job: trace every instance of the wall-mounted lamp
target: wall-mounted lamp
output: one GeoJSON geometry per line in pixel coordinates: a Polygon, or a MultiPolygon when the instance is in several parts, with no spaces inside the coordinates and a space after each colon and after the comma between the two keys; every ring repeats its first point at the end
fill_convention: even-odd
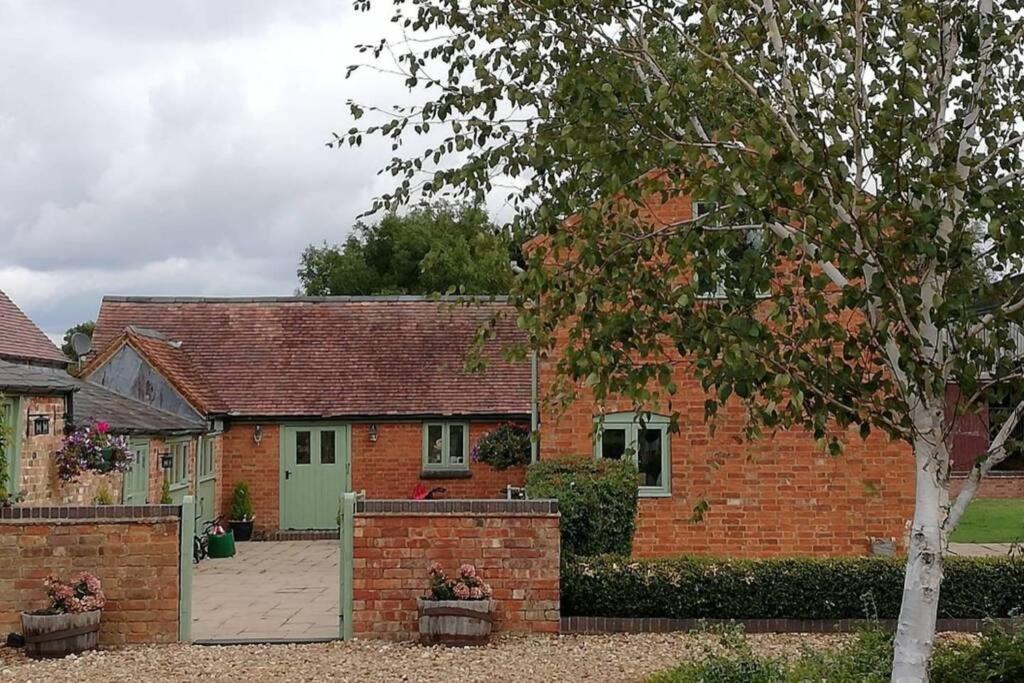
{"type": "Polygon", "coordinates": [[[255,443],[260,444],[262,437],[262,426],[257,424],[253,429],[253,439],[255,443]]]}
{"type": "Polygon", "coordinates": [[[164,470],[170,470],[173,465],[173,459],[172,455],[169,450],[165,452],[160,454],[160,467],[164,470]]]}
{"type": "Polygon", "coordinates": [[[376,424],[370,424],[368,430],[368,434],[370,442],[376,442],[378,438],[378,429],[376,424]]]}
{"type": "Polygon", "coordinates": [[[34,435],[37,436],[50,434],[51,428],[51,419],[49,415],[45,414],[31,414],[28,416],[29,420],[26,431],[28,436],[34,435]]]}

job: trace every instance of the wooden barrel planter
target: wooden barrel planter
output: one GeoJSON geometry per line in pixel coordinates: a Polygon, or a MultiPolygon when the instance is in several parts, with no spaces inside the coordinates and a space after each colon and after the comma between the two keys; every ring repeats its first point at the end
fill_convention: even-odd
{"type": "Polygon", "coordinates": [[[22,613],[21,618],[26,655],[35,658],[57,658],[97,648],[102,610],[95,610],[76,614],[22,613]]]}
{"type": "Polygon", "coordinates": [[[438,644],[452,646],[482,645],[488,643],[495,619],[494,615],[496,604],[494,600],[427,600],[418,598],[420,642],[429,645],[438,644]]]}

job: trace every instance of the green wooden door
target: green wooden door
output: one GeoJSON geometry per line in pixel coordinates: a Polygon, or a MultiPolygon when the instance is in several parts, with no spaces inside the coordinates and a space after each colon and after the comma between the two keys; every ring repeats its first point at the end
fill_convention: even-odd
{"type": "Polygon", "coordinates": [[[348,490],[348,427],[341,425],[312,425],[308,426],[287,426],[282,429],[282,520],[281,527],[287,529],[329,529],[338,527],[339,496],[342,491],[348,490]]]}
{"type": "Polygon", "coordinates": [[[0,442],[0,452],[3,456],[0,460],[0,490],[0,500],[9,496],[14,497],[19,489],[18,444],[21,437],[17,419],[20,405],[16,399],[0,399],[0,442]]]}
{"type": "Polygon", "coordinates": [[[213,520],[217,515],[215,504],[216,474],[214,447],[214,441],[209,438],[203,438],[198,452],[196,465],[197,479],[197,494],[196,498],[197,524],[202,525],[213,520]]]}
{"type": "Polygon", "coordinates": [[[148,440],[131,440],[130,445],[133,455],[133,462],[129,470],[125,473],[123,481],[123,491],[122,498],[125,505],[142,505],[148,503],[148,488],[149,454],[150,447],[148,440]]]}

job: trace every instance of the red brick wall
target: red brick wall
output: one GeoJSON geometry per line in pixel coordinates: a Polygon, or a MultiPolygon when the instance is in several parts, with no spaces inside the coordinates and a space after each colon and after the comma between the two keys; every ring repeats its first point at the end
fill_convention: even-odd
{"type": "MultiPolygon", "coordinates": [[[[378,423],[378,438],[375,443],[369,440],[369,423],[352,424],[352,486],[355,491],[365,490],[369,499],[408,499],[414,487],[421,482],[430,489],[436,486],[446,487],[450,498],[478,498],[489,499],[505,497],[506,485],[523,486],[525,475],[524,468],[511,468],[501,472],[484,463],[470,463],[471,478],[421,479],[423,422],[396,423],[378,423]]],[[[470,422],[469,432],[471,449],[482,436],[500,425],[495,422],[470,422]]]]}
{"type": "MultiPolygon", "coordinates": [[[[906,521],[913,516],[912,458],[905,447],[874,434],[865,443],[856,435],[847,440],[844,455],[829,458],[809,434],[786,430],[753,443],[741,442],[744,412],[740,405],[730,404],[719,417],[717,430],[712,437],[703,420],[704,396],[698,383],[680,373],[676,379],[679,389],[671,407],[680,412],[680,433],[670,435],[671,496],[663,498],[641,498],[633,553],[639,556],[667,556],[685,554],[743,557],[802,555],[831,556],[866,555],[870,549],[869,538],[894,538],[902,545],[906,521]],[[705,499],[710,506],[701,522],[691,522],[695,506],[705,499]]],[[[560,417],[542,413],[540,440],[540,459],[594,453],[591,435],[596,404],[582,396],[560,417]]],[[[542,388],[550,380],[552,369],[544,363],[541,373],[542,388]]],[[[628,404],[609,405],[608,409],[631,410],[628,404]]]]}
{"type": "Polygon", "coordinates": [[[417,598],[425,594],[429,586],[428,569],[432,561],[439,561],[450,574],[455,574],[462,563],[474,563],[483,579],[491,585],[497,605],[496,631],[558,632],[560,615],[559,571],[560,555],[559,516],[547,501],[502,501],[463,503],[457,512],[439,512],[444,501],[403,501],[397,504],[403,508],[422,512],[376,512],[394,502],[369,500],[358,504],[354,532],[353,628],[356,636],[404,640],[418,637],[417,598]],[[486,505],[498,512],[480,512],[486,505]]]}
{"type": "Polygon", "coordinates": [[[238,481],[246,481],[249,485],[254,507],[255,521],[254,527],[259,531],[276,530],[279,524],[280,430],[277,424],[261,424],[262,436],[258,445],[254,439],[254,424],[231,424],[220,437],[220,456],[221,467],[218,478],[218,486],[220,490],[219,507],[221,514],[228,514],[234,486],[238,481]]]}
{"type": "MultiPolygon", "coordinates": [[[[526,475],[523,467],[499,471],[483,463],[470,463],[470,477],[445,479],[421,478],[423,422],[382,422],[377,422],[378,437],[375,443],[369,439],[369,422],[351,424],[351,478],[353,490],[366,492],[369,498],[407,499],[416,485],[421,482],[428,487],[442,486],[448,489],[448,498],[504,498],[506,485],[522,486],[526,475]]],[[[277,530],[279,523],[280,425],[263,423],[261,443],[255,444],[252,424],[238,423],[229,426],[220,439],[220,510],[227,514],[234,484],[242,479],[248,482],[252,493],[256,518],[255,528],[261,532],[277,530]]],[[[500,423],[470,421],[470,446],[500,423]]]]}
{"type": "MultiPolygon", "coordinates": [[[[1015,471],[1013,472],[991,474],[982,479],[978,490],[974,498],[998,498],[1003,499],[1024,498],[1024,472],[1015,471]]],[[[950,494],[952,498],[960,493],[966,480],[966,476],[960,476],[954,475],[950,484],[950,494]]]]}
{"type": "Polygon", "coordinates": [[[179,553],[179,508],[166,506],[92,508],[105,516],[101,519],[68,519],[69,515],[84,512],[81,508],[35,508],[19,507],[0,509],[0,633],[21,631],[20,612],[44,608],[48,605],[41,581],[50,573],[66,578],[77,571],[90,571],[101,580],[107,599],[102,618],[100,641],[102,645],[120,645],[130,643],[170,643],[178,640],[179,553]]]}

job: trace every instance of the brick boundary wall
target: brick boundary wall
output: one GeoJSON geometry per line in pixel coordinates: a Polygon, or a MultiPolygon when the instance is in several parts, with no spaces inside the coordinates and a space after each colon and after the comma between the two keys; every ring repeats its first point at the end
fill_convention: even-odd
{"type": "MultiPolygon", "coordinates": [[[[561,632],[581,634],[634,633],[660,633],[702,630],[715,625],[740,624],[746,633],[842,633],[855,632],[866,627],[877,625],[887,630],[895,630],[897,620],[838,619],[815,620],[805,619],[759,619],[737,620],[713,619],[627,618],[570,616],[561,618],[561,632]]],[[[1018,629],[1022,624],[1021,619],[1002,618],[992,619],[962,618],[957,619],[941,618],[937,620],[937,632],[981,632],[988,624],[995,624],[1008,629],[1018,629]]]]}
{"type": "Polygon", "coordinates": [[[101,580],[107,600],[102,616],[100,643],[107,646],[140,643],[173,643],[179,639],[179,600],[180,506],[166,505],[140,506],[38,507],[19,506],[0,509],[0,634],[21,631],[20,612],[45,608],[48,604],[41,580],[51,573],[66,577],[79,571],[89,571],[101,580]]]}
{"type": "MultiPolygon", "coordinates": [[[[996,498],[1003,499],[1024,498],[1024,471],[1009,471],[1003,472],[997,471],[988,473],[982,480],[974,498],[996,498]]],[[[952,473],[950,487],[950,495],[955,496],[959,494],[967,478],[967,473],[952,473]]]]}
{"type": "Polygon", "coordinates": [[[536,500],[459,500],[385,501],[365,500],[356,502],[353,537],[353,628],[355,636],[409,641],[418,637],[418,598],[428,592],[428,570],[432,561],[439,561],[451,575],[465,562],[475,564],[482,578],[492,586],[497,606],[496,631],[558,633],[560,625],[560,517],[556,501],[536,500]]]}

